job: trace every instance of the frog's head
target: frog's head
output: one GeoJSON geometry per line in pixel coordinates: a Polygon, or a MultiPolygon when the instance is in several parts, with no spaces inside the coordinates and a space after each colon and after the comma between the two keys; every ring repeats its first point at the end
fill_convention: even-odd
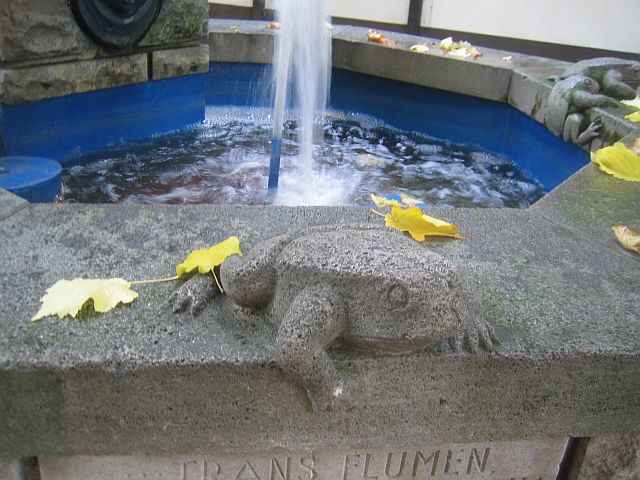
{"type": "Polygon", "coordinates": [[[449,337],[463,329],[468,324],[468,313],[463,295],[461,282],[456,268],[442,257],[413,242],[410,248],[400,249],[386,261],[382,269],[369,269],[366,276],[356,280],[349,289],[351,293],[348,308],[352,334],[379,340],[379,342],[397,350],[428,345],[449,337]]]}
{"type": "Polygon", "coordinates": [[[640,86],[640,62],[636,61],[630,61],[623,64],[615,70],[618,70],[622,75],[621,81],[628,85],[634,89],[638,89],[640,86]]]}

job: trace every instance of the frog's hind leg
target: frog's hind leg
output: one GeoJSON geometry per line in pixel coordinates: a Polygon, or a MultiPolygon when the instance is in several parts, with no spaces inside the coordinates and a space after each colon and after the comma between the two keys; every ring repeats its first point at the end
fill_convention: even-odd
{"type": "Polygon", "coordinates": [[[314,410],[326,410],[338,399],[345,395],[345,386],[331,359],[325,349],[340,336],[345,327],[345,317],[334,295],[327,289],[307,288],[300,293],[292,303],[279,328],[275,363],[306,389],[314,410]]]}

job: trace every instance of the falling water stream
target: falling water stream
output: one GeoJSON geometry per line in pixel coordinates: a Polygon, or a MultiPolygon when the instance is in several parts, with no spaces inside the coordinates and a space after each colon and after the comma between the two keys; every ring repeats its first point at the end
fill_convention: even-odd
{"type": "Polygon", "coordinates": [[[275,90],[273,140],[278,146],[272,149],[272,163],[275,151],[279,161],[279,144],[283,134],[283,127],[287,110],[290,116],[299,122],[298,136],[299,152],[297,181],[289,182],[278,190],[276,203],[302,205],[317,203],[317,191],[332,192],[337,204],[346,194],[345,188],[338,179],[321,170],[314,160],[314,152],[322,139],[325,112],[328,101],[331,71],[331,45],[329,17],[329,2],[325,0],[305,0],[304,5],[298,0],[277,0],[276,5],[276,17],[280,25],[276,38],[274,65],[274,80],[275,90]]]}

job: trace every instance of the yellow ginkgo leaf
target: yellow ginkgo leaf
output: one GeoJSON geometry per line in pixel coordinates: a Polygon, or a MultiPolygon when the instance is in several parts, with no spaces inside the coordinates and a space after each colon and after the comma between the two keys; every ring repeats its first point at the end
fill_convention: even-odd
{"type": "Polygon", "coordinates": [[[58,315],[61,319],[67,315],[75,317],[87,302],[93,300],[93,307],[96,312],[106,312],[112,309],[120,303],[129,303],[138,297],[138,293],[130,289],[132,283],[120,278],[113,278],[109,279],[87,279],[61,280],[54,284],[41,299],[41,308],[31,321],[36,321],[48,316],[58,315]]]}
{"type": "Polygon", "coordinates": [[[625,119],[635,123],[640,123],[640,110],[638,111],[637,111],[627,115],[624,117],[625,119]]]}
{"type": "Polygon", "coordinates": [[[640,254],[640,234],[635,229],[620,225],[617,225],[612,227],[617,239],[622,246],[626,249],[633,251],[640,254]]]}
{"type": "Polygon", "coordinates": [[[424,241],[426,236],[444,236],[462,239],[463,237],[458,233],[458,229],[456,225],[449,223],[427,215],[418,207],[412,207],[405,210],[399,207],[394,206],[389,214],[385,215],[386,226],[397,228],[404,232],[408,232],[416,241],[424,241]]]}
{"type": "Polygon", "coordinates": [[[215,267],[221,265],[225,259],[234,254],[243,255],[240,249],[240,242],[237,236],[231,236],[226,240],[207,249],[201,249],[192,251],[181,264],[176,267],[176,274],[180,277],[197,269],[199,274],[205,274],[213,271],[215,267]]]}
{"type": "Polygon", "coordinates": [[[597,164],[601,170],[618,178],[630,181],[640,182],[640,156],[634,151],[626,147],[623,143],[617,142],[612,146],[606,147],[591,153],[591,160],[597,164]]]}
{"type": "Polygon", "coordinates": [[[371,194],[371,198],[374,204],[379,208],[383,207],[396,206],[400,206],[401,204],[398,200],[386,198],[382,196],[371,194]]]}

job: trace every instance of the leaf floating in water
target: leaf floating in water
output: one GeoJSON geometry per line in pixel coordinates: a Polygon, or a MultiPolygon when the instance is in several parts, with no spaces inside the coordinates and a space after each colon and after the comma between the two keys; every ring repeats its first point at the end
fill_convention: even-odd
{"type": "Polygon", "coordinates": [[[620,142],[616,142],[613,146],[606,147],[591,153],[591,160],[598,165],[600,169],[614,177],[630,181],[640,182],[640,155],[620,142]]]}
{"type": "Polygon", "coordinates": [[[633,251],[640,254],[640,234],[635,229],[620,225],[617,225],[612,227],[618,241],[625,249],[633,251]]]}
{"type": "Polygon", "coordinates": [[[640,111],[637,111],[630,114],[629,114],[624,117],[625,119],[635,123],[640,123],[640,111]]]}
{"type": "Polygon", "coordinates": [[[417,44],[410,47],[410,50],[417,53],[425,53],[425,52],[429,51],[429,47],[425,44],[417,44]]]}
{"type": "Polygon", "coordinates": [[[223,291],[219,281],[213,269],[220,265],[229,257],[236,254],[242,256],[239,239],[235,236],[231,236],[226,240],[207,249],[200,249],[192,251],[181,264],[176,267],[176,273],[179,278],[197,269],[199,274],[205,274],[211,272],[220,290],[223,291]]]}
{"type": "Polygon", "coordinates": [[[121,303],[130,303],[138,297],[138,293],[130,289],[132,283],[120,278],[113,278],[109,279],[86,279],[60,280],[53,285],[41,299],[41,308],[31,321],[36,321],[48,316],[56,315],[61,318],[69,315],[74,318],[89,301],[93,301],[93,309],[97,312],[101,313],[109,311],[121,303]]]}
{"type": "Polygon", "coordinates": [[[395,40],[388,39],[379,32],[372,29],[370,29],[367,34],[368,40],[374,43],[377,43],[385,45],[392,46],[396,44],[395,40]]]}
{"type": "Polygon", "coordinates": [[[418,207],[412,207],[406,210],[396,206],[393,206],[390,213],[384,216],[386,226],[392,227],[408,233],[417,241],[424,241],[427,236],[442,236],[460,239],[464,238],[458,233],[458,229],[456,225],[441,220],[427,215],[418,207]]]}
{"type": "Polygon", "coordinates": [[[472,57],[475,59],[483,55],[480,51],[479,51],[472,45],[468,42],[464,41],[458,42],[454,42],[452,37],[447,37],[440,42],[439,47],[445,54],[449,54],[453,56],[464,57],[472,57]]]}

